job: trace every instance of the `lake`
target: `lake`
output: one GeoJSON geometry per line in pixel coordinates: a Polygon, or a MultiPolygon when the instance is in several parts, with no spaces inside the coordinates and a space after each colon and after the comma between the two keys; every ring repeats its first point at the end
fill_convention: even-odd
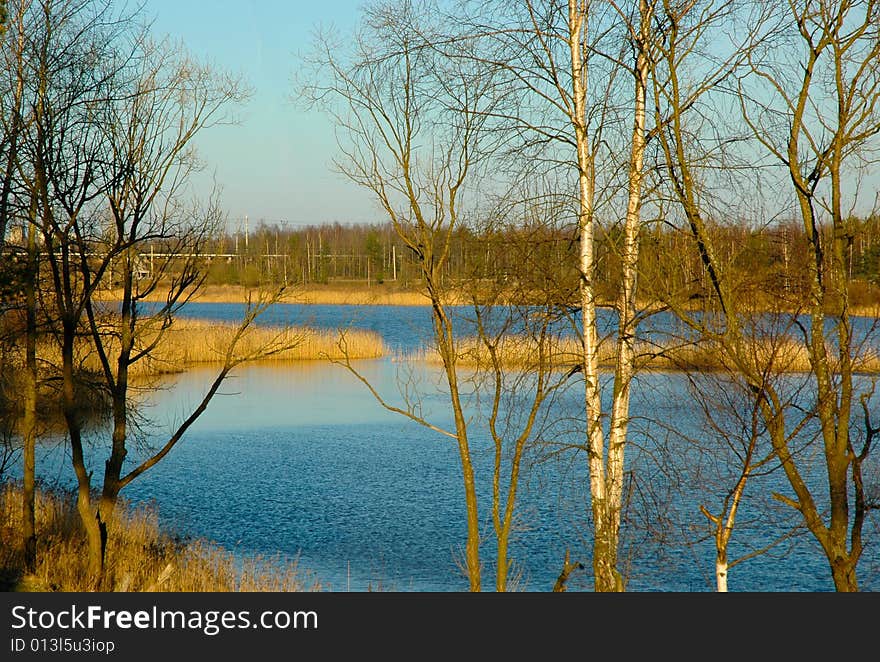
{"type": "MultiPolygon", "coordinates": [[[[465,539],[464,510],[457,448],[452,440],[382,408],[356,378],[340,366],[317,363],[256,364],[238,369],[181,443],[164,460],[125,489],[126,499],[157,503],[161,524],[184,535],[211,539],[240,554],[283,555],[294,558],[328,590],[466,591],[468,582],[458,565],[465,539]]],[[[674,373],[649,372],[638,379],[633,391],[633,443],[627,459],[635,474],[624,551],[629,591],[708,591],[714,589],[714,547],[704,536],[706,519],[699,513],[700,502],[715,507],[726,489],[722,479],[695,449],[668,432],[672,427],[698,438],[699,430],[686,379],[674,373]],[[661,457],[661,448],[676,458],[677,470],[661,457]]],[[[511,545],[518,590],[550,591],[560,569],[566,548],[589,565],[589,529],[586,469],[583,454],[559,447],[579,440],[577,421],[549,428],[529,456],[530,463],[518,504],[517,530],[511,545]]],[[[428,307],[354,306],[301,306],[290,304],[272,307],[261,322],[305,324],[332,329],[347,325],[378,331],[396,353],[421,347],[431,333],[428,307]]],[[[733,591],[825,591],[833,588],[824,558],[809,536],[801,536],[731,569],[730,586],[733,591]]],[[[357,367],[390,401],[401,403],[400,384],[417,387],[427,418],[440,427],[452,425],[437,367],[391,358],[357,362],[357,367]]],[[[194,406],[213,374],[210,369],[199,369],[169,378],[144,411],[154,423],[144,444],[154,444],[194,406]]],[[[766,505],[769,476],[760,487],[748,491],[731,550],[731,558],[767,544],[789,530],[790,511],[766,505]]],[[[473,438],[486,543],[483,548],[484,588],[494,588],[492,532],[489,514],[491,444],[477,421],[473,438]]],[[[188,304],[183,313],[195,317],[234,321],[243,307],[229,304],[188,304]]],[[[39,472],[66,482],[70,473],[60,448],[41,452],[39,472]]],[[[867,549],[861,567],[861,585],[868,590],[880,588],[880,564],[876,546],[867,549]]],[[[575,385],[554,404],[560,411],[577,412],[582,390],[575,385]]],[[[592,590],[586,574],[573,576],[569,590],[592,590]]],[[[869,535],[877,541],[876,521],[869,535]]]]}

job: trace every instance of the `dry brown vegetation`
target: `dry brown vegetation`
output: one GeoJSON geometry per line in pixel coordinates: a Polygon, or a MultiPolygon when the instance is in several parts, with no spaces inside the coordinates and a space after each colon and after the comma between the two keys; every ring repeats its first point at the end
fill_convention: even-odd
{"type": "MultiPolygon", "coordinates": [[[[193,366],[223,363],[229,346],[238,327],[235,323],[194,319],[177,318],[172,326],[162,332],[162,338],[148,356],[132,365],[130,371],[133,376],[179,373],[193,366]]],[[[341,359],[343,354],[340,344],[343,336],[340,332],[298,327],[250,326],[236,344],[234,357],[267,361],[315,361],[341,359]]],[[[353,329],[344,331],[345,349],[351,359],[366,359],[379,358],[389,353],[380,335],[372,331],[353,329]]],[[[47,371],[53,365],[60,365],[60,355],[57,345],[48,338],[39,343],[37,354],[47,371]]],[[[99,372],[100,366],[97,355],[84,344],[78,347],[78,362],[84,372],[99,372]]],[[[159,332],[158,327],[152,331],[146,324],[136,347],[138,350],[151,344],[159,332]]],[[[23,356],[11,356],[13,365],[23,362],[23,356]]],[[[115,343],[109,336],[106,345],[112,349],[115,343]]]]}
{"type": "MultiPolygon", "coordinates": [[[[431,301],[424,292],[416,288],[390,285],[367,285],[363,283],[351,283],[313,284],[291,287],[281,299],[283,303],[318,305],[372,305],[429,306],[431,301]]],[[[254,289],[232,284],[204,285],[193,298],[193,302],[239,304],[247,302],[254,289]]],[[[784,306],[780,300],[757,292],[755,311],[802,312],[797,305],[784,306]]],[[[880,317],[880,303],[869,301],[870,297],[866,295],[858,298],[850,307],[851,315],[858,317],[880,317]],[[857,303],[862,300],[869,302],[857,303]]],[[[514,305],[542,300],[543,293],[515,291],[504,295],[494,294],[497,304],[514,305]]],[[[472,298],[463,290],[448,293],[447,297],[449,305],[467,305],[472,298]]],[[[118,289],[98,290],[95,300],[116,302],[122,294],[118,289]]],[[[639,299],[638,308],[646,310],[663,307],[657,301],[646,299],[639,299]]],[[[147,301],[163,302],[164,298],[158,294],[153,297],[146,297],[147,301]]],[[[697,309],[700,303],[682,305],[685,310],[697,309]]],[[[599,305],[611,305],[611,301],[602,300],[599,305]]],[[[469,287],[473,290],[473,282],[469,287]]]]}
{"type": "MultiPolygon", "coordinates": [[[[229,345],[237,329],[237,324],[204,320],[178,319],[171,328],[166,330],[160,343],[141,369],[152,374],[164,372],[178,372],[187,366],[223,362],[229,345]]],[[[264,326],[252,326],[237,342],[235,352],[236,357],[257,357],[264,361],[305,361],[343,359],[343,350],[340,345],[343,335],[339,332],[298,327],[283,328],[264,326]]],[[[387,350],[379,334],[370,331],[352,329],[344,332],[345,349],[351,359],[370,359],[385,356],[387,350]]],[[[144,341],[149,341],[149,334],[144,341]]]]}
{"type": "MultiPolygon", "coordinates": [[[[139,592],[161,591],[174,592],[271,592],[321,590],[318,582],[294,562],[285,562],[280,556],[271,558],[259,556],[241,558],[217,545],[203,540],[185,541],[160,531],[156,510],[150,507],[133,508],[125,504],[118,508],[114,534],[108,540],[105,590],[139,592]]],[[[36,517],[38,537],[38,566],[32,574],[23,574],[23,554],[21,548],[21,489],[8,483],[0,492],[0,589],[7,591],[50,591],[73,592],[84,591],[88,588],[86,541],[76,509],[74,496],[58,492],[39,492],[36,505],[36,517]]]]}
{"type": "MultiPolygon", "coordinates": [[[[345,284],[347,285],[310,285],[303,287],[291,287],[280,301],[286,303],[338,305],[392,305],[423,306],[431,304],[426,295],[414,288],[402,288],[385,285],[345,284]]],[[[193,302],[210,303],[245,303],[254,289],[239,285],[204,285],[193,298],[193,302]]],[[[103,290],[98,292],[96,299],[107,301],[119,300],[121,296],[120,290],[103,290]]],[[[155,297],[147,297],[147,300],[164,301],[158,293],[155,297]]]]}
{"type": "MultiPolygon", "coordinates": [[[[731,359],[710,342],[693,343],[685,342],[669,342],[653,344],[643,341],[636,346],[637,361],[640,368],[659,370],[699,370],[706,371],[733,369],[731,359]]],[[[809,358],[805,346],[789,338],[754,339],[751,344],[743,349],[743,360],[757,366],[772,366],[775,373],[810,371],[809,358]]],[[[535,365],[539,357],[539,348],[536,339],[520,336],[505,336],[498,345],[497,355],[501,364],[508,367],[527,367],[535,365]]],[[[543,347],[545,366],[556,369],[570,369],[579,364],[582,349],[579,340],[571,337],[548,339],[543,347]]],[[[461,365],[486,368],[491,366],[491,356],[485,345],[474,338],[465,338],[458,343],[458,359],[461,365]]],[[[857,354],[854,364],[857,373],[880,374],[880,351],[873,347],[867,347],[857,354]]],[[[599,362],[603,368],[614,368],[615,349],[611,341],[600,344],[599,362]]],[[[441,361],[438,351],[423,350],[403,358],[409,360],[421,360],[436,363],[441,361]]]]}

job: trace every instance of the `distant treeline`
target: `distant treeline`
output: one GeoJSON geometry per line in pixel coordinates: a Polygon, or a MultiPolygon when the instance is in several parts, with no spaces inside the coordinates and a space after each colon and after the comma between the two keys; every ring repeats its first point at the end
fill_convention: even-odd
{"type": "MultiPolygon", "coordinates": [[[[317,284],[351,281],[373,284],[395,283],[403,287],[417,286],[422,278],[413,251],[403,244],[390,224],[346,224],[338,223],[291,228],[261,223],[247,233],[221,234],[210,248],[209,282],[213,284],[239,284],[251,286],[267,282],[317,284]]],[[[454,234],[449,260],[444,264],[444,276],[451,284],[481,278],[523,278],[527,272],[562,292],[576,292],[578,243],[575,227],[542,224],[490,229],[459,228],[454,234]],[[524,253],[540,273],[536,275],[523,264],[524,253]]],[[[718,257],[733,267],[743,287],[796,300],[806,293],[805,279],[808,242],[800,222],[780,223],[758,229],[736,222],[716,223],[718,257]]],[[[695,295],[707,286],[705,272],[690,237],[678,227],[657,222],[644,231],[640,260],[640,279],[645,292],[693,290],[695,295]]],[[[880,302],[880,215],[862,219],[852,217],[848,260],[852,279],[852,304],[859,305],[880,302]]],[[[597,237],[599,293],[611,298],[618,276],[618,234],[614,226],[606,226],[597,237]]]]}

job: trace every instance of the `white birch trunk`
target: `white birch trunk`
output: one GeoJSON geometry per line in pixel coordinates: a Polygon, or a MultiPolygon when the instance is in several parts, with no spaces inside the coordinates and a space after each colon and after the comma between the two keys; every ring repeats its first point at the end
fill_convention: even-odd
{"type": "Polygon", "coordinates": [[[625,451],[628,431],[631,383],[634,376],[637,272],[639,257],[644,156],[646,141],[646,91],[649,68],[649,61],[646,52],[650,26],[651,11],[646,0],[640,0],[640,24],[634,38],[637,45],[636,65],[634,72],[634,114],[628,187],[628,198],[621,263],[622,270],[617,310],[619,317],[616,363],[609,440],[607,475],[607,533],[610,547],[614,554],[615,577],[618,590],[623,590],[616,572],[616,553],[619,537],[625,465],[625,451]]]}
{"type": "Polygon", "coordinates": [[[719,558],[716,561],[716,574],[717,592],[722,593],[728,592],[728,577],[729,567],[727,562],[719,558]]]}
{"type": "MultiPolygon", "coordinates": [[[[587,2],[569,0],[569,19],[573,106],[572,124],[575,132],[577,151],[579,196],[578,223],[580,249],[579,266],[581,279],[579,288],[583,334],[583,370],[585,385],[586,431],[589,460],[591,499],[595,531],[595,537],[598,542],[605,518],[604,439],[601,421],[601,395],[598,366],[598,341],[595,294],[593,279],[595,268],[593,213],[594,195],[592,175],[594,165],[586,125],[587,70],[582,47],[587,37],[587,2]]],[[[598,561],[594,552],[594,564],[598,561]]]]}

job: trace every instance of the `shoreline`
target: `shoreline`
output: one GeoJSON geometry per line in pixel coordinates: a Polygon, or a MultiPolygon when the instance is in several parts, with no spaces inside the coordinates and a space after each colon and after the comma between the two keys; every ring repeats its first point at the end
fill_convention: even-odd
{"type": "MultiPolygon", "coordinates": [[[[355,286],[311,285],[309,286],[291,286],[280,299],[279,303],[315,305],[384,305],[407,306],[430,306],[430,298],[416,290],[383,285],[367,286],[361,285],[355,286]]],[[[190,300],[194,303],[209,303],[242,304],[247,302],[248,294],[257,294],[261,289],[235,285],[205,285],[190,300]]],[[[111,301],[120,300],[120,290],[114,289],[97,292],[96,300],[111,301]]],[[[160,294],[144,298],[147,301],[163,302],[166,298],[160,294]]]]}
{"type": "MultiPolygon", "coordinates": [[[[326,285],[292,286],[282,297],[278,303],[312,305],[372,305],[429,307],[431,303],[427,294],[413,288],[405,288],[394,285],[332,284],[326,285]]],[[[256,294],[260,288],[249,288],[239,285],[205,285],[191,298],[192,303],[245,304],[249,294],[256,294]]],[[[880,303],[873,305],[850,306],[850,315],[854,317],[873,317],[880,318],[880,303]]],[[[101,301],[120,300],[119,289],[97,291],[95,299],[101,301]]],[[[463,298],[451,297],[450,305],[463,305],[467,303],[463,298]]],[[[145,298],[146,301],[160,302],[165,300],[164,296],[155,295],[145,298]]],[[[599,303],[600,308],[614,307],[611,303],[603,304],[599,303]]]]}

